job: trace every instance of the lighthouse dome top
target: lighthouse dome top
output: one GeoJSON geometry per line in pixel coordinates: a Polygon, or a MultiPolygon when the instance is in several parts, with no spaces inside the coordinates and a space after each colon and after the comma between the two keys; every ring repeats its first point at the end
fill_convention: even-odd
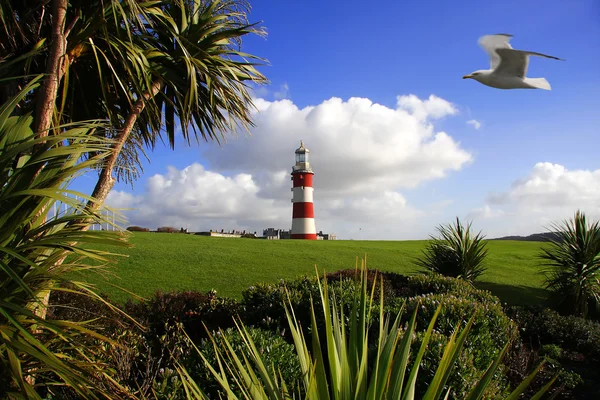
{"type": "Polygon", "coordinates": [[[310,152],[304,145],[303,141],[301,139],[301,143],[299,148],[295,150],[296,155],[297,154],[304,153],[308,153],[310,152]]]}
{"type": "Polygon", "coordinates": [[[302,171],[313,173],[312,172],[309,161],[309,150],[304,147],[303,141],[301,141],[300,147],[295,150],[295,160],[296,162],[294,168],[293,166],[293,171],[297,172],[302,171]]]}

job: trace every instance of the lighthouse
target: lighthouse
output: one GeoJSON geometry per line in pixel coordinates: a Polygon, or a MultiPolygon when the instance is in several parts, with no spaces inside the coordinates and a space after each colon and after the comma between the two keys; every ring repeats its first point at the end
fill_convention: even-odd
{"type": "Polygon", "coordinates": [[[292,220],[291,239],[298,239],[317,240],[317,237],[314,218],[313,191],[313,187],[312,183],[314,174],[310,166],[309,159],[309,150],[305,148],[302,140],[300,146],[295,152],[295,164],[292,168],[291,179],[293,183],[292,191],[293,195],[292,201],[293,205],[293,213],[292,220]]]}

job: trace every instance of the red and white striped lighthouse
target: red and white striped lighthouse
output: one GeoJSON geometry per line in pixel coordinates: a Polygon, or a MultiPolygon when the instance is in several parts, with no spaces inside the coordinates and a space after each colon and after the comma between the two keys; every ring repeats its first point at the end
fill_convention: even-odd
{"type": "Polygon", "coordinates": [[[292,197],[293,209],[291,239],[298,239],[317,240],[317,236],[314,218],[313,191],[313,187],[312,182],[314,174],[310,166],[309,159],[309,150],[305,148],[301,140],[301,145],[295,152],[295,158],[296,164],[292,167],[293,199],[292,197]]]}

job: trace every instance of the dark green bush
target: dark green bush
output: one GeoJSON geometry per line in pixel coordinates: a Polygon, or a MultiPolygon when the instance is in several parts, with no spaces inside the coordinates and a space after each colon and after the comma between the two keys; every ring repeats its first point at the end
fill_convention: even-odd
{"type": "MultiPolygon", "coordinates": [[[[450,399],[461,399],[465,398],[469,390],[474,386],[483,372],[474,365],[475,358],[473,354],[469,349],[465,348],[461,353],[445,386],[444,393],[451,387],[451,394],[450,399]]],[[[434,378],[435,371],[438,366],[449,338],[441,333],[433,332],[428,349],[421,362],[417,384],[416,393],[418,398],[426,392],[428,383],[434,378]]],[[[502,394],[507,394],[508,382],[501,373],[497,373],[494,377],[488,392],[489,399],[500,398],[502,394]]],[[[421,344],[425,332],[419,332],[416,339],[411,346],[411,361],[415,357],[421,344]]]]}
{"type": "Polygon", "coordinates": [[[563,316],[556,312],[547,308],[543,309],[538,308],[513,306],[507,308],[507,314],[518,324],[523,339],[537,347],[554,344],[559,345],[562,349],[574,351],[582,354],[591,361],[600,362],[600,323],[575,316],[563,316]]]}
{"type": "MultiPolygon", "coordinates": [[[[288,343],[279,335],[273,332],[254,328],[248,328],[249,334],[257,348],[264,357],[266,366],[271,367],[280,372],[285,382],[290,385],[298,384],[302,376],[298,357],[294,346],[288,343]]],[[[219,398],[220,386],[197,352],[193,352],[184,362],[184,366],[198,385],[212,398],[219,398]]],[[[237,328],[228,328],[221,334],[214,334],[219,349],[225,348],[223,337],[225,337],[241,359],[243,355],[250,357],[249,352],[240,335],[237,328]]],[[[202,339],[197,346],[200,351],[207,359],[211,365],[218,365],[213,344],[209,339],[202,339]]],[[[288,389],[294,391],[294,385],[288,389]]]]}
{"type": "Polygon", "coordinates": [[[597,398],[600,391],[600,381],[598,377],[598,369],[600,365],[600,323],[573,316],[562,316],[549,308],[512,306],[506,308],[506,313],[515,321],[518,326],[521,338],[519,346],[515,346],[505,362],[510,366],[511,375],[509,377],[512,382],[519,382],[525,372],[526,364],[534,363],[545,357],[549,360],[546,368],[532,386],[532,390],[543,382],[540,378],[549,377],[558,374],[556,390],[561,392],[561,398],[597,398]],[[528,363],[523,360],[530,359],[528,363]]]}
{"type": "MultiPolygon", "coordinates": [[[[499,300],[488,292],[477,289],[467,282],[439,276],[413,276],[409,277],[387,272],[377,272],[377,280],[375,282],[376,271],[371,270],[368,274],[369,286],[377,282],[375,293],[380,294],[378,283],[383,279],[384,285],[384,309],[388,315],[397,313],[405,303],[404,322],[408,320],[415,308],[419,305],[417,331],[425,331],[439,303],[443,305],[434,330],[441,335],[450,336],[459,322],[463,326],[472,315],[477,316],[465,346],[464,362],[453,373],[451,380],[463,391],[467,390],[474,377],[483,373],[507,341],[513,340],[517,336],[516,325],[504,314],[499,300]]],[[[310,325],[310,296],[316,304],[320,302],[316,278],[303,277],[287,282],[281,281],[276,284],[258,284],[243,292],[244,322],[283,333],[288,322],[282,304],[287,287],[297,317],[305,329],[310,325]]],[[[348,310],[353,294],[358,288],[354,269],[327,274],[329,286],[337,301],[348,310]]],[[[506,388],[506,382],[498,378],[497,382],[498,390],[506,388]]],[[[431,361],[435,355],[434,349],[429,349],[427,355],[431,361]]],[[[378,321],[373,318],[371,329],[378,329],[378,321]]],[[[419,376],[419,382],[428,382],[427,378],[419,376]]]]}
{"type": "Polygon", "coordinates": [[[225,328],[234,326],[233,317],[240,313],[239,303],[234,299],[217,297],[215,292],[201,293],[193,291],[171,292],[166,292],[157,291],[148,301],[140,302],[128,302],[125,307],[126,312],[148,328],[148,335],[158,337],[164,334],[166,326],[180,323],[194,342],[206,336],[205,324],[210,331],[219,327],[225,328]]]}
{"type": "Polygon", "coordinates": [[[440,333],[447,336],[451,335],[457,324],[465,325],[471,316],[476,316],[471,331],[464,346],[474,357],[473,363],[478,370],[485,370],[506,343],[514,339],[517,335],[516,325],[505,315],[500,305],[495,302],[488,303],[474,300],[467,297],[460,297],[446,293],[440,294],[429,294],[412,297],[406,300],[398,298],[388,307],[388,311],[397,312],[404,303],[406,311],[403,318],[407,320],[418,306],[417,323],[417,330],[425,331],[438,305],[442,305],[435,330],[440,333]]]}
{"type": "MultiPolygon", "coordinates": [[[[311,319],[310,302],[312,297],[315,306],[321,306],[321,301],[317,278],[305,276],[287,282],[282,280],[275,284],[259,283],[243,291],[241,305],[244,310],[242,317],[245,324],[280,332],[291,342],[291,337],[287,330],[288,322],[282,302],[289,296],[292,305],[296,316],[302,324],[305,334],[310,334],[311,319]]],[[[330,292],[335,295],[338,303],[345,306],[349,312],[349,305],[355,293],[359,288],[356,282],[347,279],[340,282],[330,281],[330,292]]],[[[318,312],[316,316],[318,326],[323,326],[322,315],[318,312]]]]}
{"type": "Polygon", "coordinates": [[[126,228],[127,231],[134,232],[149,232],[149,229],[147,228],[142,227],[138,226],[130,226],[126,228]]]}

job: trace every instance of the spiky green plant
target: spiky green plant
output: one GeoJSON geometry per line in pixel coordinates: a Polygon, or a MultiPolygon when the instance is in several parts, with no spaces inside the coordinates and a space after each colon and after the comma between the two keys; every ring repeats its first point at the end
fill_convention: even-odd
{"type": "MultiPolygon", "coordinates": [[[[368,322],[374,309],[373,298],[375,284],[369,291],[367,287],[367,272],[363,262],[361,270],[361,291],[355,298],[349,315],[345,315],[342,307],[338,307],[335,296],[329,294],[326,279],[319,286],[326,326],[319,327],[316,323],[315,308],[311,300],[312,322],[312,346],[308,345],[290,302],[285,304],[289,325],[299,359],[303,377],[298,391],[291,390],[290,382],[284,382],[274,366],[265,365],[263,358],[242,323],[237,323],[237,327],[251,355],[250,360],[245,356],[238,355],[226,339],[224,348],[219,348],[213,338],[218,365],[210,365],[204,356],[200,354],[223,389],[224,397],[231,399],[238,399],[232,387],[232,381],[245,399],[339,399],[392,399],[413,400],[420,363],[430,340],[440,308],[435,313],[424,336],[417,354],[410,360],[411,343],[415,336],[416,309],[404,330],[400,325],[401,310],[391,323],[383,314],[383,295],[380,296],[379,313],[379,332],[375,354],[370,354],[369,337],[371,330],[368,322]]],[[[449,397],[452,388],[446,388],[446,383],[473,323],[472,317],[462,330],[457,328],[450,337],[435,374],[422,399],[430,400],[449,397]]],[[[466,399],[473,400],[482,398],[509,347],[508,342],[500,353],[467,395],[466,399]]],[[[179,364],[178,368],[188,399],[208,398],[179,364]]],[[[509,395],[506,399],[517,399],[530,383],[541,368],[541,363],[530,376],[509,395]]],[[[553,379],[531,399],[539,399],[552,385],[553,379]]]]}
{"type": "Polygon", "coordinates": [[[416,264],[423,268],[425,272],[436,273],[465,280],[471,282],[475,281],[486,269],[484,262],[487,255],[486,243],[483,241],[485,237],[480,233],[473,235],[471,231],[471,222],[465,227],[461,223],[458,217],[455,224],[441,225],[437,228],[440,236],[437,237],[431,236],[431,240],[423,251],[423,256],[416,260],[416,264]]]}
{"type": "Polygon", "coordinates": [[[106,263],[108,253],[86,249],[81,246],[88,243],[123,244],[124,238],[117,237],[111,232],[92,231],[83,233],[79,226],[70,222],[86,220],[102,221],[102,216],[85,211],[84,205],[75,201],[74,195],[84,195],[68,190],[68,184],[77,174],[100,162],[109,154],[110,145],[105,138],[90,134],[91,130],[104,128],[103,124],[90,122],[68,126],[60,135],[36,138],[33,131],[31,114],[12,116],[14,109],[26,95],[35,91],[42,76],[37,76],[8,102],[0,106],[0,374],[0,392],[11,398],[41,398],[35,387],[43,385],[51,392],[55,386],[67,386],[83,398],[109,398],[120,391],[120,386],[112,379],[107,366],[100,362],[94,350],[82,343],[84,339],[94,338],[105,343],[110,341],[90,328],[87,324],[56,320],[50,321],[41,317],[40,308],[47,306],[42,301],[50,289],[75,291],[100,300],[90,285],[69,278],[74,271],[91,268],[82,263],[84,258],[106,263]],[[56,201],[68,205],[72,212],[54,216],[50,214],[56,201]],[[82,156],[89,151],[97,152],[97,156],[82,161],[82,156]],[[70,289],[60,288],[57,284],[67,282],[72,284],[70,289]],[[70,262],[56,263],[70,254],[70,262]]]}
{"type": "Polygon", "coordinates": [[[600,221],[588,223],[585,214],[578,209],[573,218],[560,224],[552,224],[553,230],[556,234],[555,238],[550,239],[550,246],[542,248],[540,258],[544,261],[545,287],[551,291],[551,299],[555,304],[562,311],[585,317],[588,313],[590,304],[596,308],[600,308],[600,221]]]}

